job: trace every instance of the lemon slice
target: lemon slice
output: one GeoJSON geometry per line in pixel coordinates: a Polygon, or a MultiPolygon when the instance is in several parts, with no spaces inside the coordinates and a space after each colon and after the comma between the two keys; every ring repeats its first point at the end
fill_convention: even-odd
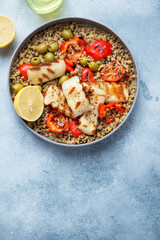
{"type": "Polygon", "coordinates": [[[16,27],[14,23],[10,18],[6,16],[0,15],[0,48],[3,48],[9,45],[13,40],[15,36],[16,32],[16,27]]]}
{"type": "Polygon", "coordinates": [[[31,121],[29,122],[35,121],[41,116],[44,108],[43,100],[43,96],[39,89],[37,87],[33,86],[29,86],[21,89],[17,94],[14,100],[14,106],[17,113],[20,117],[27,121],[31,121]]]}

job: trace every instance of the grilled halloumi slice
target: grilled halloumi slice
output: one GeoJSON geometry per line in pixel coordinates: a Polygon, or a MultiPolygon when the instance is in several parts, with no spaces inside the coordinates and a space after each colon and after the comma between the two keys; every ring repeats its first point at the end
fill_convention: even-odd
{"type": "Polygon", "coordinates": [[[59,87],[55,86],[50,86],[47,90],[44,97],[44,105],[51,105],[53,109],[57,109],[60,112],[64,114],[69,117],[73,117],[72,114],[72,113],[67,103],[64,95],[62,91],[59,87]]]}
{"type": "Polygon", "coordinates": [[[127,102],[128,100],[128,86],[124,83],[123,82],[117,83],[111,82],[113,83],[105,82],[99,82],[99,87],[105,91],[106,98],[105,99],[105,103],[114,102],[127,102]]]}
{"type": "Polygon", "coordinates": [[[37,66],[33,67],[32,67],[27,71],[28,79],[29,83],[32,84],[39,84],[52,80],[61,76],[64,75],[64,74],[66,70],[66,64],[64,60],[56,60],[52,62],[49,62],[43,63],[37,66]]]}
{"type": "Polygon", "coordinates": [[[97,86],[93,84],[94,85],[90,85],[84,84],[84,92],[85,90],[87,95],[88,95],[91,106],[92,104],[92,109],[89,111],[85,113],[80,117],[79,122],[78,128],[86,134],[89,135],[93,135],[96,131],[98,123],[98,107],[100,103],[104,103],[105,101],[105,92],[97,86]]]}
{"type": "Polygon", "coordinates": [[[67,101],[69,106],[71,109],[74,116],[75,117],[77,117],[81,115],[85,112],[89,111],[91,108],[91,106],[88,99],[87,98],[84,91],[83,90],[82,85],[80,82],[79,78],[76,76],[75,76],[65,81],[62,85],[62,89],[67,101]]]}

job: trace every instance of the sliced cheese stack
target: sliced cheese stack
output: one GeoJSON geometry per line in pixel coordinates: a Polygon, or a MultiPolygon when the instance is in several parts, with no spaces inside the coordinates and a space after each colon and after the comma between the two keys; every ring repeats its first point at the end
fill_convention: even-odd
{"type": "Polygon", "coordinates": [[[88,135],[93,135],[96,131],[98,123],[98,107],[100,103],[104,103],[105,99],[105,92],[97,86],[95,85],[90,85],[84,84],[84,88],[85,90],[88,94],[90,103],[92,107],[90,111],[85,113],[81,116],[79,120],[79,124],[78,128],[82,131],[88,135]]]}
{"type": "Polygon", "coordinates": [[[81,115],[86,112],[87,112],[91,109],[91,105],[90,105],[89,101],[86,96],[85,93],[82,88],[82,84],[80,82],[79,78],[76,76],[75,76],[66,81],[62,84],[62,89],[65,96],[68,104],[71,109],[74,116],[75,117],[77,117],[81,115]]]}
{"type": "Polygon", "coordinates": [[[114,102],[119,102],[117,103],[123,102],[127,102],[128,100],[128,86],[124,83],[123,82],[117,83],[111,82],[113,83],[105,82],[100,82],[96,84],[100,87],[100,88],[104,90],[106,98],[105,96],[105,103],[114,102]]]}
{"type": "Polygon", "coordinates": [[[64,95],[62,90],[58,87],[53,85],[54,86],[50,86],[47,90],[44,97],[44,104],[47,105],[51,105],[53,109],[57,109],[60,112],[69,117],[73,117],[72,111],[70,109],[67,103],[64,95]]]}
{"type": "Polygon", "coordinates": [[[78,77],[76,76],[65,81],[62,85],[62,89],[57,86],[50,86],[47,91],[44,98],[44,105],[52,105],[52,108],[56,109],[62,113],[69,117],[74,118],[80,117],[79,122],[78,128],[86,134],[89,135],[93,135],[96,131],[98,123],[98,107],[100,103],[119,102],[124,102],[128,101],[128,88],[126,84],[122,83],[95,82],[93,83],[81,83],[78,77]]]}

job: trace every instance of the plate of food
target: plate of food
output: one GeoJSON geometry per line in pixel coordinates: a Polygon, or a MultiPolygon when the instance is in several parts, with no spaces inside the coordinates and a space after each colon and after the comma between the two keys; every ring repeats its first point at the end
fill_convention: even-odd
{"type": "Polygon", "coordinates": [[[91,20],[80,18],[62,18],[47,23],[41,26],[31,33],[18,47],[12,57],[9,72],[9,91],[12,104],[17,114],[28,129],[38,136],[45,140],[55,144],[69,146],[82,146],[98,142],[108,137],[112,134],[123,124],[130,114],[136,101],[139,83],[137,69],[135,61],[130,51],[123,41],[111,30],[107,27],[91,20]]]}

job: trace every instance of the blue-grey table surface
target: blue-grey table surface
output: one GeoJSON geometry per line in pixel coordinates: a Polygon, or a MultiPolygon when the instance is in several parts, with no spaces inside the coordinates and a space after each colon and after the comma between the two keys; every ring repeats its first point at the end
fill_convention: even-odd
{"type": "Polygon", "coordinates": [[[93,0],[65,0],[59,9],[54,13],[44,16],[40,16],[33,12],[24,0],[14,0],[8,1],[0,0],[0,14],[8,15],[16,23],[17,31],[14,42],[4,49],[0,49],[0,187],[0,240],[104,240],[160,240],[160,234],[160,71],[160,0],[103,0],[99,1],[93,0]],[[134,109],[126,123],[114,134],[108,139],[98,144],[82,148],[71,148],[55,146],[36,137],[25,127],[17,117],[11,105],[8,93],[7,77],[11,57],[18,44],[33,30],[43,23],[56,18],[69,16],[84,17],[101,22],[116,32],[128,46],[136,59],[140,75],[140,86],[138,98],[134,109]]]}

